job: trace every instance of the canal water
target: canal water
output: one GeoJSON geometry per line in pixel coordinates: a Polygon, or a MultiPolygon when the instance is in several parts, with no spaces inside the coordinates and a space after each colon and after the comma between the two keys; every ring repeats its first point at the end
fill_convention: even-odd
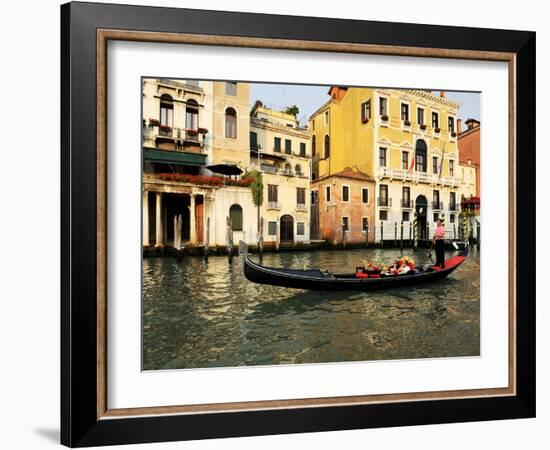
{"type": "MultiPolygon", "coordinates": [[[[210,257],[208,263],[197,257],[185,257],[179,263],[173,258],[144,258],[143,263],[143,369],[148,370],[334,362],[443,357],[471,356],[480,355],[480,298],[479,256],[473,248],[467,261],[446,279],[424,286],[373,292],[316,292],[253,284],[244,277],[241,258],[236,257],[230,266],[226,257],[210,257]]],[[[291,268],[318,267],[339,272],[354,271],[363,258],[388,262],[400,256],[399,250],[361,250],[273,253],[264,255],[263,264],[291,268]]],[[[404,252],[415,257],[418,266],[428,261],[426,250],[404,252]]]]}

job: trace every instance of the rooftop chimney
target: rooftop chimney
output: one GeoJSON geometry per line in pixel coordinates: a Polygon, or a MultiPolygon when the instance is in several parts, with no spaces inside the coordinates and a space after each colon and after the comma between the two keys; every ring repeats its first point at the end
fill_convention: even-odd
{"type": "Polygon", "coordinates": [[[461,134],[462,130],[462,121],[459,117],[459,119],[457,119],[457,134],[461,134]]]}
{"type": "Polygon", "coordinates": [[[440,97],[445,98],[446,96],[445,92],[444,91],[440,91],[440,97]]]}

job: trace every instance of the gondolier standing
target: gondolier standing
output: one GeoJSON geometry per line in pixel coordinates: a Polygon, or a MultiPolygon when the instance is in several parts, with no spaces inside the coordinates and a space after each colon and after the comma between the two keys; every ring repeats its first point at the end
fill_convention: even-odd
{"type": "Polygon", "coordinates": [[[434,233],[433,240],[436,256],[436,261],[435,265],[443,268],[445,267],[444,256],[444,246],[445,228],[441,218],[438,218],[434,233]]]}

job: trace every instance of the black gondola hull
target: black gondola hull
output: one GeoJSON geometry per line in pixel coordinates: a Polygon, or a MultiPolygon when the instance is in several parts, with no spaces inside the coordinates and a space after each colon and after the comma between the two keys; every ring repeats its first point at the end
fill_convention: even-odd
{"type": "Polygon", "coordinates": [[[462,264],[467,254],[467,249],[464,250],[458,263],[452,265],[447,261],[447,269],[437,270],[431,270],[408,275],[389,276],[377,278],[358,278],[353,274],[333,274],[319,270],[304,270],[272,268],[263,266],[254,262],[246,255],[244,259],[244,272],[247,279],[255,283],[307,290],[338,291],[352,290],[365,291],[388,289],[419,285],[438,281],[448,276],[462,264]]]}

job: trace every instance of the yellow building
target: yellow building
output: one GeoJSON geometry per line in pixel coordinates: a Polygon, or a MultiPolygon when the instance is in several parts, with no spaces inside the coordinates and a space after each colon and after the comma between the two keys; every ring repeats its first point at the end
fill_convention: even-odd
{"type": "MultiPolygon", "coordinates": [[[[440,216],[449,217],[447,223],[455,221],[459,204],[457,191],[459,186],[456,118],[460,104],[441,95],[435,95],[429,91],[384,89],[331,87],[329,91],[330,100],[310,117],[310,127],[312,134],[312,179],[324,179],[350,168],[373,178],[376,186],[375,221],[377,232],[375,240],[381,240],[379,232],[382,222],[386,230],[392,229],[403,220],[406,231],[416,212],[418,216],[418,237],[425,238],[431,224],[440,216]]],[[[394,239],[393,235],[384,235],[384,239],[394,239]]],[[[320,214],[324,211],[320,204],[320,214]]],[[[314,181],[312,189],[316,190],[314,181]]]]}
{"type": "Polygon", "coordinates": [[[265,243],[308,243],[310,239],[310,136],[307,128],[301,127],[294,115],[270,109],[257,100],[251,111],[250,124],[250,159],[251,167],[262,172],[264,191],[261,213],[264,223],[263,235],[265,243]]]}

